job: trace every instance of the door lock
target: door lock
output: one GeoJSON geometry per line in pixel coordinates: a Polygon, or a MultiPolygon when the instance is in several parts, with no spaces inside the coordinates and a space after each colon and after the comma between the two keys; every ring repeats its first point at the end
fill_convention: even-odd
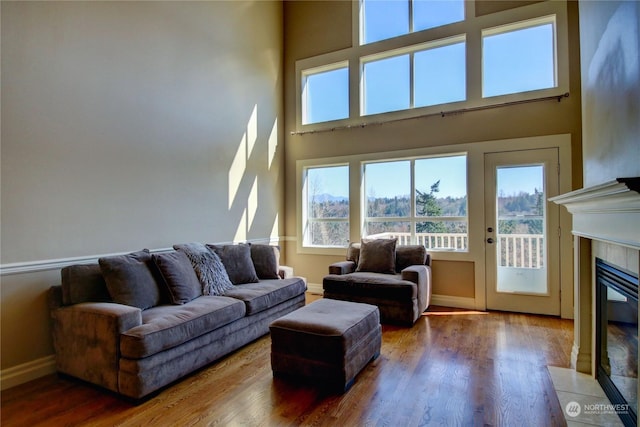
{"type": "Polygon", "coordinates": [[[492,238],[488,238],[487,241],[487,243],[492,244],[494,243],[494,239],[492,238]]]}

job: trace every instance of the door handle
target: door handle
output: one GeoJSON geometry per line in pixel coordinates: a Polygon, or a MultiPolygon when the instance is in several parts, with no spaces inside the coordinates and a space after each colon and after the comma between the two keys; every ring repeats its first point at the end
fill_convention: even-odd
{"type": "Polygon", "coordinates": [[[494,239],[492,238],[488,238],[487,241],[487,243],[492,244],[494,243],[494,239]]]}

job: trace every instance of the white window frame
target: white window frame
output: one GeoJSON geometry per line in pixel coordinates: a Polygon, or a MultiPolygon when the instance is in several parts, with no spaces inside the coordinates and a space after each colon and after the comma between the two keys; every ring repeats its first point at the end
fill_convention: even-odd
{"type": "Polygon", "coordinates": [[[475,16],[475,2],[465,1],[465,20],[360,46],[360,1],[352,1],[352,47],[296,61],[295,66],[297,91],[296,96],[296,132],[321,131],[344,127],[356,127],[388,121],[399,120],[450,111],[476,108],[554,96],[561,96],[569,92],[568,18],[567,5],[565,1],[548,1],[531,4],[480,16],[475,16]],[[362,98],[361,59],[380,57],[418,45],[425,45],[465,34],[466,56],[465,70],[466,80],[466,101],[435,105],[364,116],[360,115],[362,98]],[[555,16],[556,64],[556,87],[483,98],[482,93],[482,31],[497,28],[503,28],[523,22],[538,19],[544,19],[550,16],[555,16]],[[302,82],[303,71],[313,68],[338,63],[349,63],[349,117],[345,119],[306,125],[302,125],[302,82]]]}
{"type": "MultiPolygon", "coordinates": [[[[313,122],[305,123],[305,119],[307,115],[308,94],[307,93],[307,81],[310,76],[312,76],[323,73],[333,71],[344,69],[349,70],[349,65],[348,61],[341,61],[339,62],[307,69],[301,71],[301,84],[300,89],[301,97],[301,122],[306,125],[312,125],[325,122],[313,122]]],[[[342,119],[330,120],[332,121],[348,119],[349,113],[346,118],[342,119]]],[[[349,99],[349,93],[347,93],[347,99],[349,99]]],[[[349,91],[349,87],[347,85],[347,91],[349,91]]]]}
{"type": "MultiPolygon", "coordinates": [[[[468,180],[469,174],[468,157],[468,152],[451,152],[446,154],[434,155],[425,155],[402,158],[396,158],[362,161],[361,164],[361,172],[363,183],[362,188],[362,192],[360,200],[361,204],[360,211],[362,212],[361,221],[361,234],[364,238],[368,235],[366,227],[369,222],[408,222],[410,225],[410,244],[417,244],[417,223],[426,222],[462,222],[466,223],[467,229],[467,246],[463,249],[454,252],[469,252],[469,246],[468,242],[469,230],[469,185],[468,180]],[[464,155],[465,159],[467,180],[465,187],[467,200],[466,216],[418,216],[416,213],[416,198],[415,165],[416,161],[421,160],[452,157],[459,157],[464,155]],[[366,166],[372,164],[388,163],[397,161],[408,161],[410,165],[410,215],[402,217],[367,217],[366,166]]],[[[438,252],[438,248],[427,248],[431,252],[438,252]]]]}
{"type": "Polygon", "coordinates": [[[312,223],[346,223],[350,225],[352,197],[349,197],[349,211],[346,218],[311,218],[308,213],[309,199],[309,183],[307,178],[309,169],[316,169],[336,167],[347,167],[350,175],[350,166],[348,162],[338,162],[302,164],[298,166],[298,175],[300,178],[298,188],[298,192],[301,202],[298,206],[301,206],[301,220],[298,228],[301,232],[302,248],[311,248],[315,250],[330,250],[338,248],[343,251],[348,245],[350,232],[348,231],[343,245],[315,245],[310,242],[310,231],[312,223]]]}
{"type": "MultiPolygon", "coordinates": [[[[551,24],[553,29],[553,72],[554,86],[550,88],[536,89],[528,92],[538,92],[553,90],[558,87],[559,74],[558,69],[558,54],[557,19],[556,15],[549,15],[512,23],[495,27],[483,29],[481,32],[481,40],[484,47],[484,37],[504,34],[520,30],[524,30],[539,26],[551,24]]],[[[526,94],[527,92],[517,92],[498,95],[484,96],[484,81],[482,84],[483,99],[492,98],[522,94],[526,94]]],[[[486,72],[484,69],[484,61],[482,61],[482,77],[486,72]]]]}
{"type": "MultiPolygon", "coordinates": [[[[409,74],[410,96],[409,107],[405,110],[400,111],[412,110],[416,108],[414,103],[415,93],[414,59],[414,55],[421,52],[460,43],[466,43],[466,34],[461,34],[444,39],[436,40],[429,42],[375,54],[361,57],[360,60],[360,100],[359,115],[362,117],[372,116],[378,114],[387,114],[395,111],[390,111],[386,112],[369,114],[365,114],[365,86],[364,69],[366,64],[368,63],[409,54],[409,74]]],[[[461,100],[454,103],[464,102],[467,100],[461,100]]],[[[429,108],[429,106],[417,108],[429,108]]],[[[439,106],[443,104],[436,104],[439,106]]]]}

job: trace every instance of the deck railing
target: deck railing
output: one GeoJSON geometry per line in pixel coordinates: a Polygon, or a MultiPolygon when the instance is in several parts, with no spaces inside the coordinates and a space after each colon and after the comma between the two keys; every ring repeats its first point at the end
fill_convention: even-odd
{"type": "MultiPolygon", "coordinates": [[[[500,266],[505,267],[528,268],[542,268],[544,264],[544,236],[535,234],[499,234],[497,243],[499,248],[500,266]]],[[[468,235],[464,233],[416,233],[417,244],[421,244],[430,250],[442,250],[446,251],[457,250],[466,250],[468,246],[468,235]]],[[[397,238],[399,246],[411,244],[411,233],[395,232],[385,232],[367,236],[369,238],[397,238]]]]}

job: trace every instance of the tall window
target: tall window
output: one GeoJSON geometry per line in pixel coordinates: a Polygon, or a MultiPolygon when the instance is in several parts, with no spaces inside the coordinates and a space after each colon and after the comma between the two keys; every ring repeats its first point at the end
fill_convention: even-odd
{"type": "Polygon", "coordinates": [[[302,123],[307,124],[323,122],[341,119],[349,117],[349,99],[348,68],[346,63],[340,63],[303,71],[302,78],[302,123]]]}
{"type": "Polygon", "coordinates": [[[555,32],[555,16],[537,19],[482,31],[483,53],[483,97],[487,97],[557,87],[555,32]]]}
{"type": "Polygon", "coordinates": [[[453,250],[466,251],[468,247],[468,226],[467,203],[466,154],[441,157],[430,157],[391,161],[364,163],[364,234],[370,237],[397,237],[400,244],[423,244],[431,250],[453,250]]]}
{"type": "Polygon", "coordinates": [[[343,247],[347,246],[349,239],[349,165],[337,165],[335,166],[311,167],[304,169],[303,186],[303,195],[304,199],[303,210],[303,223],[304,246],[329,247],[343,247]]]}
{"type": "Polygon", "coordinates": [[[399,36],[464,20],[464,0],[361,0],[361,37],[361,44],[366,44],[399,36]]]}
{"type": "Polygon", "coordinates": [[[361,115],[368,115],[466,100],[465,51],[465,36],[460,36],[411,47],[383,55],[374,55],[362,58],[362,88],[361,115]]]}

